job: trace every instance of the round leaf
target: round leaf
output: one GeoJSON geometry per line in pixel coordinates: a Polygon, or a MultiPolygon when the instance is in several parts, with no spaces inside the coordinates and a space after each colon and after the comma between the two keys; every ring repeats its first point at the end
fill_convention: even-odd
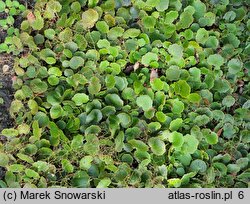
{"type": "Polygon", "coordinates": [[[89,96],[84,93],[78,93],[74,95],[72,99],[72,101],[74,101],[77,106],[81,106],[83,104],[88,102],[89,100],[89,96]]]}
{"type": "Polygon", "coordinates": [[[175,131],[169,136],[169,140],[175,148],[179,148],[183,145],[184,141],[183,135],[182,134],[175,131]]]}
{"type": "Polygon", "coordinates": [[[203,161],[199,159],[195,159],[197,160],[193,160],[191,163],[190,167],[191,171],[195,172],[204,173],[206,172],[207,168],[207,164],[203,161]]]}
{"type": "Polygon", "coordinates": [[[151,98],[147,95],[141,95],[143,96],[139,96],[136,100],[136,104],[140,107],[145,111],[147,111],[152,108],[153,102],[151,98]]]}
{"type": "Polygon", "coordinates": [[[148,142],[149,145],[152,151],[155,155],[159,156],[163,155],[166,151],[166,147],[164,142],[158,138],[157,137],[153,137],[149,139],[148,142]]]}
{"type": "Polygon", "coordinates": [[[82,16],[83,24],[82,24],[85,29],[91,28],[94,27],[95,23],[98,21],[99,16],[96,10],[92,9],[88,9],[87,11],[83,12],[82,16]]]}

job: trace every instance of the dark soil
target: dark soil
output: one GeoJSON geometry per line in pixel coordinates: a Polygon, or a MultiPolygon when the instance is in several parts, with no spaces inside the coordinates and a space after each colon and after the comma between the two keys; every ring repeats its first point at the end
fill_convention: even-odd
{"type": "MultiPolygon", "coordinates": [[[[9,109],[11,102],[13,98],[13,94],[12,81],[11,77],[12,73],[13,60],[12,57],[6,54],[0,54],[0,96],[4,101],[5,102],[1,105],[0,106],[0,131],[5,128],[11,127],[13,122],[9,114],[9,109]],[[3,69],[2,69],[4,65],[8,65],[10,69],[9,70],[8,72],[4,73],[3,74],[3,69]]],[[[1,141],[1,137],[0,139],[1,141]]]]}
{"type": "MultiPolygon", "coordinates": [[[[0,43],[4,42],[5,37],[6,39],[7,33],[7,32],[0,27],[0,43]]],[[[0,12],[0,19],[6,19],[7,18],[7,14],[4,12],[0,12]]]]}
{"type": "Polygon", "coordinates": [[[0,167],[0,179],[1,181],[4,177],[6,172],[6,169],[2,167],[0,167]]]}
{"type": "MultiPolygon", "coordinates": [[[[13,120],[10,116],[9,111],[10,106],[13,99],[13,95],[14,91],[12,87],[13,67],[13,56],[9,54],[4,53],[0,54],[0,98],[2,98],[4,102],[2,105],[0,103],[0,142],[6,143],[6,137],[5,137],[1,135],[1,131],[5,128],[10,128],[14,126],[13,120]],[[3,73],[3,68],[4,64],[9,66],[9,71],[5,73],[3,73]]],[[[33,0],[17,0],[24,5],[29,9],[33,9],[34,7],[35,1],[33,0]]],[[[20,15],[13,17],[15,18],[14,27],[16,28],[20,28],[21,24],[21,23],[23,19],[21,15],[20,15]]],[[[3,43],[5,39],[7,36],[7,32],[4,30],[0,28],[0,43],[3,43]]],[[[1,181],[4,177],[6,172],[6,168],[0,167],[0,179],[1,181]]],[[[0,15],[0,19],[4,19],[7,18],[7,14],[1,11],[0,15]]]]}
{"type": "MultiPolygon", "coordinates": [[[[12,79],[11,79],[13,75],[12,72],[13,63],[13,59],[12,55],[4,53],[0,55],[0,96],[4,101],[5,102],[1,105],[0,103],[0,132],[5,128],[9,128],[13,126],[13,121],[10,116],[9,113],[9,109],[13,96],[14,91],[12,87],[12,79]],[[3,69],[2,69],[4,65],[8,65],[9,66],[9,70],[7,73],[3,73],[3,69]]],[[[34,7],[35,1],[33,0],[17,0],[24,5],[29,9],[33,9],[34,7]]],[[[15,28],[20,28],[21,24],[21,23],[23,19],[21,15],[17,15],[19,16],[14,16],[15,20],[14,25],[15,28]]],[[[4,30],[0,28],[0,43],[4,42],[4,41],[7,36],[7,32],[4,30]]],[[[9,16],[4,12],[1,12],[0,15],[0,19],[5,19],[9,16]]],[[[5,138],[0,134],[0,141],[4,142],[5,138]]]]}

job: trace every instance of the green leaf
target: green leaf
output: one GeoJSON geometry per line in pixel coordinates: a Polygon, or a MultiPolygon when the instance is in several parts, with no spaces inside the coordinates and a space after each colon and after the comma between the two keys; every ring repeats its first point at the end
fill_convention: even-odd
{"type": "Polygon", "coordinates": [[[206,42],[206,47],[213,48],[214,49],[218,48],[219,44],[219,43],[218,39],[214,36],[209,36],[209,37],[206,42]]]}
{"type": "Polygon", "coordinates": [[[183,112],[184,108],[184,103],[183,102],[178,100],[179,99],[175,99],[170,101],[172,106],[172,112],[175,114],[179,114],[183,112]]]}
{"type": "Polygon", "coordinates": [[[201,96],[198,94],[196,93],[192,93],[188,95],[187,98],[190,102],[195,103],[200,103],[201,99],[201,96]]]}
{"type": "Polygon", "coordinates": [[[199,28],[196,35],[196,38],[195,38],[197,42],[201,44],[205,44],[208,39],[209,35],[208,31],[207,30],[203,28],[199,28]]]}
{"type": "Polygon", "coordinates": [[[75,136],[74,136],[72,141],[71,142],[71,148],[74,150],[76,150],[82,147],[83,145],[83,136],[81,135],[77,135],[75,136]]]}
{"type": "Polygon", "coordinates": [[[62,166],[62,169],[67,173],[73,173],[74,169],[74,167],[69,160],[65,159],[64,158],[61,162],[62,166]]]}
{"type": "Polygon", "coordinates": [[[230,74],[236,74],[241,71],[243,67],[243,63],[238,59],[234,58],[235,59],[231,59],[228,63],[228,68],[229,66],[228,70],[230,74]]]}
{"type": "Polygon", "coordinates": [[[143,96],[139,96],[136,100],[136,104],[144,110],[142,111],[147,111],[152,108],[153,102],[151,98],[147,95],[141,95],[143,96]]]}
{"type": "Polygon", "coordinates": [[[165,73],[166,77],[169,81],[175,81],[179,79],[181,74],[181,71],[178,66],[172,66],[168,68],[165,73]]]}
{"type": "Polygon", "coordinates": [[[215,132],[211,132],[211,130],[207,129],[203,129],[202,131],[203,135],[205,138],[208,144],[213,145],[218,143],[218,137],[216,133],[215,132]]]}
{"type": "Polygon", "coordinates": [[[99,141],[98,137],[92,134],[93,135],[86,135],[86,140],[87,142],[83,145],[83,149],[87,154],[92,155],[97,155],[99,151],[100,148],[99,141]]]}
{"type": "Polygon", "coordinates": [[[150,82],[151,85],[153,90],[158,91],[162,90],[164,87],[164,82],[162,81],[160,80],[162,79],[156,78],[151,81],[150,82]]]}
{"type": "Polygon", "coordinates": [[[156,9],[160,12],[162,12],[168,9],[169,4],[169,0],[160,0],[156,7],[156,9]]]}
{"type": "Polygon", "coordinates": [[[37,78],[38,79],[32,79],[34,80],[30,81],[30,86],[33,92],[36,93],[43,93],[47,91],[48,87],[47,83],[44,82],[37,78]]]}
{"type": "Polygon", "coordinates": [[[61,11],[62,7],[62,5],[58,2],[60,1],[53,0],[51,1],[49,1],[47,5],[47,9],[48,8],[53,12],[57,13],[61,11]]]}
{"type": "Polygon", "coordinates": [[[89,96],[84,93],[78,93],[74,95],[72,99],[72,101],[74,101],[77,106],[81,106],[83,104],[88,102],[89,100],[89,96]]]}
{"type": "Polygon", "coordinates": [[[96,27],[98,31],[99,30],[101,33],[108,33],[109,29],[109,28],[108,24],[104,21],[99,21],[96,23],[96,27]]]}
{"type": "Polygon", "coordinates": [[[181,127],[183,122],[182,118],[178,118],[172,121],[171,122],[169,128],[171,131],[176,131],[181,127]]]}
{"type": "Polygon", "coordinates": [[[128,29],[124,32],[123,37],[124,39],[131,38],[135,38],[139,36],[141,32],[139,29],[131,28],[129,29],[128,29]]]}
{"type": "Polygon", "coordinates": [[[64,30],[60,32],[58,36],[61,41],[66,43],[67,42],[68,42],[72,39],[73,35],[72,30],[68,28],[65,28],[64,30]]]}
{"type": "Polygon", "coordinates": [[[202,2],[199,0],[195,0],[192,4],[192,5],[195,9],[194,17],[198,20],[199,19],[204,16],[204,15],[206,11],[206,4],[202,2]]]}
{"type": "Polygon", "coordinates": [[[208,64],[211,65],[216,66],[214,67],[219,67],[223,65],[224,63],[224,59],[221,55],[217,54],[213,54],[215,55],[210,55],[207,60],[208,64]]]}
{"type": "Polygon", "coordinates": [[[178,58],[182,58],[183,54],[183,47],[177,44],[173,44],[168,47],[168,52],[174,57],[178,58]]]}
{"type": "Polygon", "coordinates": [[[39,172],[45,172],[49,170],[49,164],[46,162],[42,161],[38,161],[34,163],[33,163],[32,167],[33,165],[38,171],[39,172]]]}
{"type": "Polygon", "coordinates": [[[86,120],[86,124],[93,123],[93,122],[95,123],[99,123],[101,120],[103,116],[102,117],[102,112],[98,109],[94,109],[87,115],[86,120]]]}
{"type": "Polygon", "coordinates": [[[117,94],[108,94],[105,98],[105,100],[108,105],[112,105],[116,107],[118,109],[122,108],[124,104],[124,103],[121,99],[117,94]]]}
{"type": "Polygon", "coordinates": [[[123,128],[128,128],[130,125],[132,121],[130,115],[126,113],[120,113],[116,116],[119,118],[120,123],[123,128]]]}
{"type": "Polygon", "coordinates": [[[48,73],[49,75],[62,76],[62,71],[57,67],[51,67],[50,69],[49,67],[48,73]]]}
{"type": "Polygon", "coordinates": [[[200,115],[196,116],[196,118],[194,119],[194,123],[199,126],[201,126],[205,125],[210,122],[211,119],[206,115],[200,115]]]}
{"type": "Polygon", "coordinates": [[[106,39],[100,39],[97,43],[97,47],[100,48],[109,48],[110,46],[110,42],[106,39]]]}
{"type": "Polygon", "coordinates": [[[227,80],[223,79],[217,79],[219,80],[215,80],[213,89],[218,91],[220,93],[226,93],[229,89],[230,91],[230,84],[227,80]]]}
{"type": "Polygon", "coordinates": [[[78,56],[74,56],[69,62],[69,66],[73,69],[74,69],[74,70],[79,68],[80,67],[84,65],[84,59],[83,58],[78,56]]]}
{"type": "Polygon", "coordinates": [[[192,9],[194,8],[190,6],[186,8],[183,13],[181,13],[179,22],[176,25],[177,30],[185,29],[190,27],[193,22],[194,19],[192,15],[193,15],[194,11],[192,9]],[[187,10],[190,8],[191,11],[187,10]]]}
{"type": "Polygon", "coordinates": [[[88,188],[89,186],[90,179],[88,174],[86,173],[88,172],[82,171],[78,171],[74,176],[72,180],[71,186],[72,185],[73,187],[82,188],[88,188]]]}
{"type": "Polygon", "coordinates": [[[33,135],[36,139],[36,140],[40,139],[42,131],[41,132],[41,128],[39,128],[39,125],[37,120],[35,120],[34,122],[33,120],[32,127],[33,131],[33,135]]]}
{"type": "Polygon", "coordinates": [[[55,123],[51,122],[49,123],[50,133],[50,142],[52,146],[58,146],[60,143],[60,130],[55,123]]]}
{"type": "Polygon", "coordinates": [[[31,27],[35,30],[41,30],[44,26],[44,20],[41,15],[39,11],[37,10],[36,9],[34,13],[35,17],[35,20],[31,22],[31,27]]]}
{"type": "Polygon", "coordinates": [[[242,169],[243,169],[247,168],[249,161],[249,159],[245,157],[246,158],[241,158],[237,159],[236,164],[242,169]]]}
{"type": "Polygon", "coordinates": [[[210,26],[211,26],[215,23],[216,17],[216,15],[215,14],[211,12],[208,12],[204,14],[204,16],[199,19],[199,23],[201,27],[210,26]]]}
{"type": "Polygon", "coordinates": [[[91,166],[93,164],[91,164],[93,160],[93,157],[91,156],[87,156],[83,157],[80,161],[80,168],[84,170],[88,170],[91,166]]]}
{"type": "Polygon", "coordinates": [[[228,22],[233,21],[236,17],[236,13],[233,11],[228,11],[228,13],[227,11],[223,17],[224,20],[225,18],[226,22],[228,22]]]}
{"type": "Polygon", "coordinates": [[[94,76],[95,77],[91,77],[91,79],[89,83],[88,90],[90,94],[94,95],[98,93],[99,93],[99,92],[101,89],[101,84],[99,78],[98,78],[94,76]]]}
{"type": "Polygon", "coordinates": [[[5,10],[6,5],[2,0],[0,3],[0,12],[4,12],[5,10]]]}
{"type": "Polygon", "coordinates": [[[33,161],[32,157],[29,156],[21,153],[19,153],[18,152],[17,157],[22,160],[31,164],[34,163],[34,159],[33,161]]]}
{"type": "Polygon", "coordinates": [[[144,152],[148,151],[149,148],[148,147],[143,141],[132,139],[133,140],[129,140],[128,143],[132,145],[132,147],[138,149],[136,150],[144,151],[144,152]]]}
{"type": "Polygon", "coordinates": [[[58,85],[60,81],[58,77],[54,75],[52,75],[48,77],[48,82],[51,86],[55,86],[58,85]]]}
{"type": "Polygon", "coordinates": [[[108,31],[107,36],[109,40],[117,40],[117,38],[121,37],[123,34],[124,33],[124,29],[121,27],[114,27],[112,28],[108,31]]]}
{"type": "Polygon", "coordinates": [[[138,47],[138,41],[137,41],[133,39],[128,39],[125,43],[125,45],[127,52],[136,51],[136,50],[138,47]]]}
{"type": "Polygon", "coordinates": [[[165,22],[166,24],[170,24],[174,22],[173,21],[177,19],[178,15],[178,11],[170,11],[166,13],[165,18],[165,22]]]}
{"type": "Polygon", "coordinates": [[[207,171],[207,181],[210,185],[211,184],[215,181],[215,177],[216,177],[215,171],[213,167],[209,167],[207,171]]]}
{"type": "Polygon", "coordinates": [[[50,115],[52,119],[56,119],[62,116],[64,112],[63,108],[59,105],[54,105],[50,110],[50,115]]]}
{"type": "Polygon", "coordinates": [[[21,124],[18,126],[18,130],[19,134],[24,134],[25,135],[29,134],[30,130],[30,126],[28,124],[24,123],[22,124],[21,124]]]}
{"type": "Polygon", "coordinates": [[[1,133],[3,135],[7,137],[14,137],[18,136],[19,133],[17,132],[19,131],[13,128],[8,128],[10,129],[3,129],[1,133]]]}
{"type": "Polygon", "coordinates": [[[0,166],[2,167],[6,167],[8,165],[9,161],[9,157],[4,153],[0,153],[0,159],[1,157],[0,162],[0,166]]]}
{"type": "MultiPolygon", "coordinates": [[[[159,130],[160,130],[161,126],[162,125],[158,122],[152,122],[148,124],[148,130],[151,132],[155,132],[159,130]]],[[[146,114],[145,112],[144,115],[146,114]]]]}
{"type": "Polygon", "coordinates": [[[24,106],[22,102],[18,100],[14,100],[11,102],[10,113],[12,115],[14,115],[14,113],[18,113],[24,106]]]}
{"type": "Polygon", "coordinates": [[[115,76],[115,86],[121,91],[125,89],[126,88],[127,88],[128,83],[126,78],[125,77],[121,77],[115,76]]]}
{"type": "Polygon", "coordinates": [[[52,40],[54,39],[56,33],[55,32],[53,29],[46,29],[44,32],[44,36],[49,39],[52,40]]]}
{"type": "Polygon", "coordinates": [[[222,101],[222,105],[227,106],[225,107],[230,107],[234,105],[236,101],[235,100],[233,96],[229,95],[225,97],[224,97],[222,101]]]}
{"type": "Polygon", "coordinates": [[[167,118],[166,114],[162,113],[164,112],[159,111],[157,112],[156,113],[156,117],[159,122],[164,123],[166,122],[167,118]]]}
{"type": "Polygon", "coordinates": [[[111,183],[111,179],[109,178],[105,178],[101,180],[96,187],[97,188],[107,188],[111,183]]]}
{"type": "Polygon", "coordinates": [[[95,24],[98,20],[99,16],[96,10],[92,9],[88,9],[88,10],[82,13],[82,18],[83,22],[82,26],[83,24],[84,29],[88,29],[94,27],[95,24]]]}
{"type": "Polygon", "coordinates": [[[18,164],[13,164],[9,166],[8,167],[8,171],[15,172],[15,173],[19,173],[23,172],[24,168],[25,168],[24,165],[18,164]]]}
{"type": "Polygon", "coordinates": [[[46,127],[44,126],[48,125],[49,121],[49,118],[45,113],[41,112],[37,112],[35,116],[34,115],[34,120],[37,120],[40,127],[46,127]]]}
{"type": "Polygon", "coordinates": [[[169,136],[169,141],[172,143],[173,147],[178,148],[182,147],[183,143],[184,143],[184,139],[182,134],[175,131],[169,136]]]}
{"type": "Polygon", "coordinates": [[[118,135],[116,136],[115,141],[115,151],[117,152],[121,152],[123,148],[124,144],[124,132],[120,131],[118,135]]]}
{"type": "Polygon", "coordinates": [[[122,159],[121,157],[122,162],[125,162],[131,165],[133,162],[133,157],[129,154],[123,154],[122,159]]]}
{"type": "Polygon", "coordinates": [[[170,187],[172,187],[177,188],[181,186],[181,179],[177,178],[174,178],[166,180],[168,181],[169,188],[170,187]]]}
{"type": "Polygon", "coordinates": [[[158,3],[159,5],[160,0],[146,0],[146,5],[149,7],[155,7],[158,3]]]}
{"type": "Polygon", "coordinates": [[[74,2],[71,4],[71,8],[75,13],[79,13],[81,10],[81,4],[78,2],[74,2]]]}
{"type": "Polygon", "coordinates": [[[191,163],[190,167],[191,171],[201,173],[205,173],[207,169],[207,164],[203,161],[199,159],[195,159],[197,160],[193,160],[191,163]]]}
{"type": "Polygon", "coordinates": [[[186,153],[192,154],[197,150],[199,142],[196,138],[195,136],[191,135],[185,135],[184,138],[184,145],[183,143],[182,148],[181,150],[186,153]]]}
{"type": "Polygon", "coordinates": [[[39,179],[40,178],[39,174],[35,171],[31,169],[25,169],[25,173],[27,177],[35,179],[39,179]]]}
{"type": "Polygon", "coordinates": [[[148,66],[149,66],[152,61],[158,61],[158,57],[157,54],[150,52],[149,52],[144,55],[143,56],[141,61],[143,65],[148,66]]]}
{"type": "Polygon", "coordinates": [[[240,170],[240,166],[239,166],[236,164],[228,164],[227,167],[227,171],[230,173],[238,173],[240,170]]]}
{"type": "Polygon", "coordinates": [[[144,18],[143,16],[142,23],[145,28],[154,28],[154,27],[156,23],[156,19],[154,17],[150,16],[145,16],[144,18]]]}
{"type": "Polygon", "coordinates": [[[152,151],[155,155],[159,156],[163,155],[166,151],[166,146],[164,142],[158,138],[157,137],[153,137],[149,139],[148,142],[149,145],[152,151]]]}
{"type": "Polygon", "coordinates": [[[179,81],[174,83],[174,88],[175,92],[183,97],[183,98],[187,98],[187,97],[190,93],[191,89],[188,83],[184,80],[179,80],[179,81]]]}

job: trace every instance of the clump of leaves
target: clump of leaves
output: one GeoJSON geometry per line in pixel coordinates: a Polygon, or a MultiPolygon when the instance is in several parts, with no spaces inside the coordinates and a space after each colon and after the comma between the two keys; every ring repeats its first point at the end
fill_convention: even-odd
{"type": "Polygon", "coordinates": [[[0,30],[1,34],[0,43],[0,53],[6,52],[9,53],[13,51],[14,51],[16,44],[19,48],[21,43],[17,36],[19,36],[19,30],[17,26],[16,28],[15,21],[19,20],[18,19],[18,15],[19,17],[26,9],[26,7],[22,4],[17,1],[13,0],[6,0],[5,2],[3,1],[0,2],[0,11],[1,15],[0,24],[0,30]]]}
{"type": "MultiPolygon", "coordinates": [[[[17,77],[13,85],[16,90],[9,112],[15,121],[15,127],[1,131],[8,141],[4,144],[0,143],[0,165],[7,170],[5,177],[0,181],[0,187],[51,187],[56,186],[79,187],[219,187],[247,187],[249,182],[249,120],[249,45],[248,41],[249,23],[247,16],[247,5],[242,2],[230,2],[212,1],[204,3],[199,0],[189,2],[157,0],[135,1],[75,1],[37,0],[34,10],[24,11],[19,35],[6,39],[12,46],[2,51],[15,53],[24,52],[16,58],[14,69],[17,77]]],[[[9,5],[0,3],[0,10],[9,5]]]]}

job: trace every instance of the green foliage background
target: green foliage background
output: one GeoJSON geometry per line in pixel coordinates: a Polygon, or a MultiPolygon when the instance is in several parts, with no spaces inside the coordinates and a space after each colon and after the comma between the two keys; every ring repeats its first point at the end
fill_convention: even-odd
{"type": "MultiPolygon", "coordinates": [[[[23,13],[23,20],[19,31],[11,33],[0,46],[0,52],[6,52],[16,56],[14,70],[17,76],[13,86],[16,90],[9,114],[15,119],[15,127],[1,131],[7,139],[6,143],[0,142],[0,166],[6,170],[5,176],[0,182],[0,187],[157,187],[248,187],[250,175],[249,165],[250,119],[249,81],[250,73],[250,55],[249,33],[250,29],[249,10],[249,1],[221,0],[202,1],[198,0],[108,0],[104,1],[94,0],[57,0],[37,0],[33,10],[26,9],[23,13]]],[[[14,6],[13,0],[0,4],[0,11],[9,12],[5,8],[14,6]]]]}

